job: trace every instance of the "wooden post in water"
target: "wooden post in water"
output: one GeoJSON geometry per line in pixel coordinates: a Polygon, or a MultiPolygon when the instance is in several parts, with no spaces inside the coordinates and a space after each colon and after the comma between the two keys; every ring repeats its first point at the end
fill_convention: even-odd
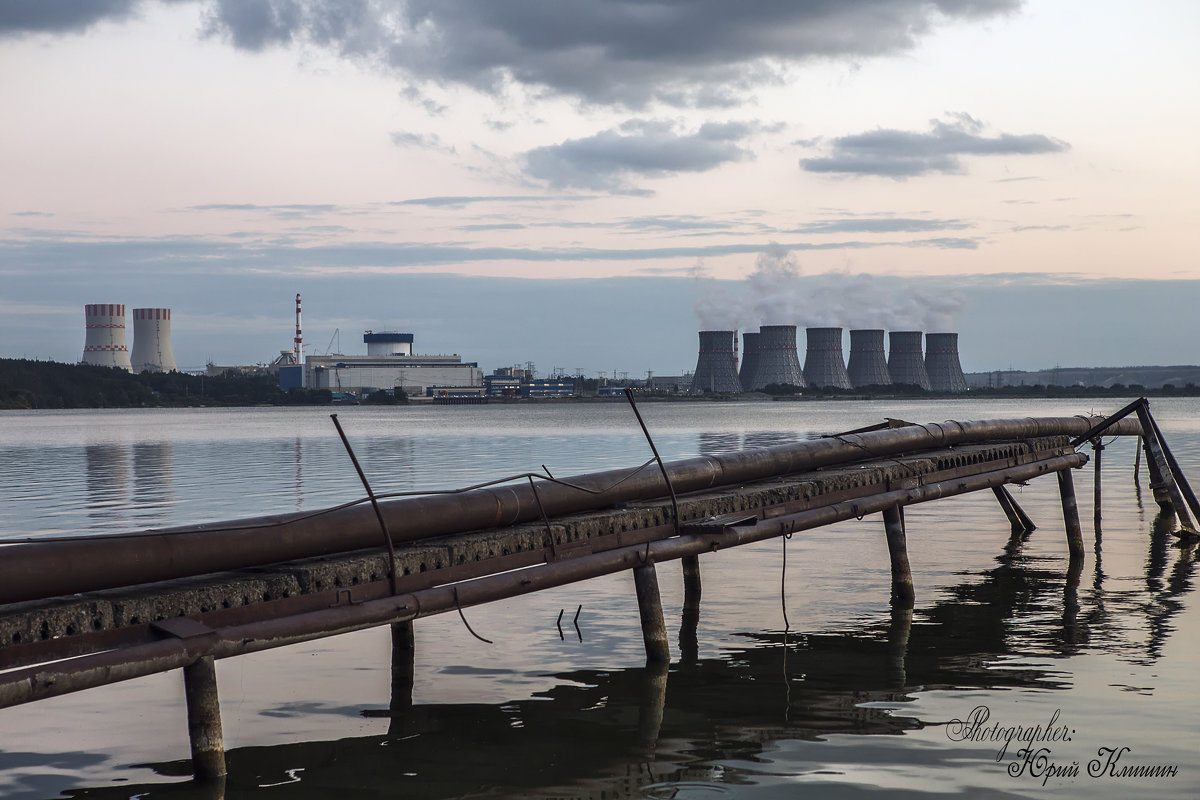
{"type": "Polygon", "coordinates": [[[1005,486],[1000,485],[991,488],[994,494],[1009,520],[1014,533],[1031,532],[1037,528],[1005,486]]]}
{"type": "Polygon", "coordinates": [[[1097,536],[1101,534],[1102,504],[1101,471],[1102,453],[1105,448],[1099,438],[1092,441],[1094,453],[1094,495],[1093,499],[1094,511],[1093,517],[1094,521],[1094,529],[1097,536]]]}
{"type": "Polygon", "coordinates": [[[194,777],[199,780],[208,780],[221,778],[227,774],[216,678],[215,661],[212,656],[203,656],[183,669],[188,724],[194,777]]]}
{"type": "Polygon", "coordinates": [[[684,596],[679,637],[680,661],[693,664],[698,658],[698,640],[697,635],[701,596],[701,577],[698,556],[688,556],[681,559],[684,584],[684,596]]]}
{"type": "Polygon", "coordinates": [[[912,580],[910,563],[907,552],[905,528],[899,505],[882,510],[891,564],[892,586],[892,605],[897,608],[912,608],[915,601],[915,594],[912,580]]]}
{"type": "Polygon", "coordinates": [[[1071,561],[1082,560],[1084,556],[1084,548],[1072,475],[1070,469],[1064,469],[1057,472],[1069,552],[1071,561]]]}
{"type": "Polygon", "coordinates": [[[641,624],[648,662],[667,663],[671,660],[656,571],[653,562],[648,561],[633,569],[635,586],[639,608],[641,624]]]}
{"type": "Polygon", "coordinates": [[[413,620],[391,623],[391,689],[390,710],[393,715],[402,714],[411,708],[413,700],[413,688],[415,677],[415,633],[413,620]]]}
{"type": "Polygon", "coordinates": [[[1188,512],[1188,506],[1158,438],[1158,433],[1145,404],[1137,408],[1136,412],[1142,427],[1142,437],[1146,451],[1146,462],[1152,477],[1151,485],[1154,490],[1155,499],[1164,510],[1174,510],[1182,529],[1195,531],[1195,527],[1188,512]]]}

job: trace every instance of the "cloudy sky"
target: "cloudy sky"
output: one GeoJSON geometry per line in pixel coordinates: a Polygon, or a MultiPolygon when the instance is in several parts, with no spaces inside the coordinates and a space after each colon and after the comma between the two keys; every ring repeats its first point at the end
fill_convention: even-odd
{"type": "Polygon", "coordinates": [[[677,373],[694,365],[697,328],[784,323],[959,330],[967,369],[1200,362],[1193,300],[1200,303],[1200,201],[1199,4],[1186,0],[1081,3],[1071,0],[110,0],[0,0],[0,356],[76,361],[82,352],[85,302],[172,307],[176,357],[182,367],[263,361],[290,345],[293,295],[304,294],[306,340],[315,351],[363,352],[363,329],[413,331],[420,352],[461,354],[486,368],[527,361],[574,370],[677,373]]]}

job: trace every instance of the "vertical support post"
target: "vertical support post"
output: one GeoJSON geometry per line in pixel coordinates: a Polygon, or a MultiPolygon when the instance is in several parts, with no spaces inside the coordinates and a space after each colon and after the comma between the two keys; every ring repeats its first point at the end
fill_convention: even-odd
{"type": "Polygon", "coordinates": [[[1094,529],[1097,536],[1101,534],[1102,504],[1102,494],[1101,475],[1102,453],[1105,448],[1099,439],[1095,439],[1092,443],[1094,452],[1094,483],[1093,512],[1094,529]]]}
{"type": "Polygon", "coordinates": [[[697,635],[701,596],[701,576],[698,556],[692,555],[681,559],[684,587],[684,599],[679,637],[680,661],[693,664],[698,658],[698,639],[697,635]]]}
{"type": "Polygon", "coordinates": [[[638,733],[639,743],[647,755],[652,754],[656,748],[664,716],[669,667],[664,661],[647,664],[644,671],[638,713],[638,733]]]}
{"type": "Polygon", "coordinates": [[[1001,485],[991,488],[1011,524],[1013,533],[1031,532],[1037,528],[1005,486],[1001,485]]]}
{"type": "Polygon", "coordinates": [[[405,723],[409,716],[413,702],[413,688],[415,677],[415,633],[413,620],[391,623],[391,677],[389,711],[389,736],[405,736],[405,723]]]}
{"type": "Polygon", "coordinates": [[[648,663],[669,663],[670,656],[658,582],[654,563],[649,561],[633,569],[635,586],[643,636],[648,663]]]}
{"type": "Polygon", "coordinates": [[[1064,469],[1057,472],[1067,539],[1071,562],[1084,559],[1084,548],[1072,475],[1070,469],[1064,469]]]}
{"type": "Polygon", "coordinates": [[[1139,485],[1140,481],[1140,471],[1142,447],[1141,437],[1135,437],[1135,461],[1133,477],[1135,485],[1139,485]]]}
{"type": "Polygon", "coordinates": [[[891,564],[892,586],[892,605],[896,608],[913,608],[915,600],[915,596],[906,544],[906,532],[899,505],[882,510],[891,564]]]}
{"type": "Polygon", "coordinates": [[[1147,465],[1150,469],[1152,478],[1152,486],[1155,490],[1155,498],[1164,509],[1173,509],[1179,521],[1181,528],[1192,531],[1196,530],[1187,509],[1187,503],[1176,480],[1158,439],[1158,433],[1147,407],[1144,403],[1136,410],[1142,429],[1143,439],[1147,457],[1147,465]],[[1164,502],[1160,497],[1161,489],[1168,499],[1164,502]]]}
{"type": "Polygon", "coordinates": [[[194,777],[199,780],[219,779],[227,774],[216,678],[215,661],[212,656],[203,656],[183,669],[189,734],[194,777]]]}

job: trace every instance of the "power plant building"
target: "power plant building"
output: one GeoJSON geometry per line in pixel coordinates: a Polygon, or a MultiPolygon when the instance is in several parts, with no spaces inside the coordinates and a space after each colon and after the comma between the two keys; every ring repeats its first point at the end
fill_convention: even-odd
{"type": "Polygon", "coordinates": [[[112,367],[132,371],[131,360],[126,341],[125,304],[85,304],[85,343],[81,363],[91,365],[112,367]]]}
{"type": "Polygon", "coordinates": [[[803,373],[809,385],[816,387],[852,388],[842,353],[842,327],[810,327],[806,329],[807,341],[807,350],[803,373]]]}
{"type": "Polygon", "coordinates": [[[134,346],[131,359],[133,371],[138,373],[146,371],[155,372],[169,372],[177,370],[171,342],[171,308],[134,308],[133,312],[134,328],[134,346]]]}
{"type": "Polygon", "coordinates": [[[876,385],[885,386],[892,383],[885,354],[884,342],[885,331],[881,329],[853,329],[849,331],[850,337],[850,353],[847,371],[851,383],[854,388],[876,385]]]}
{"type": "Polygon", "coordinates": [[[922,342],[923,333],[919,331],[891,331],[889,335],[890,343],[888,369],[893,384],[917,386],[927,392],[932,388],[924,360],[922,342]]]}
{"type": "Polygon", "coordinates": [[[364,356],[330,355],[307,357],[304,364],[305,384],[309,389],[326,389],[336,392],[359,392],[382,389],[389,391],[399,388],[409,395],[425,395],[428,387],[483,387],[483,373],[476,362],[463,362],[460,355],[414,355],[412,333],[366,331],[363,338],[368,354],[364,356]]]}
{"type": "Polygon", "coordinates": [[[753,369],[748,380],[744,377],[742,382],[745,391],[758,391],[771,385],[806,387],[806,383],[797,353],[797,328],[793,325],[765,325],[760,327],[756,345],[756,354],[753,365],[753,369]]]}
{"type": "Polygon", "coordinates": [[[938,392],[961,393],[968,391],[967,383],[961,366],[957,343],[958,333],[926,333],[926,347],[925,366],[933,390],[938,392]]]}
{"type": "Polygon", "coordinates": [[[726,330],[724,331],[700,331],[698,360],[691,387],[693,393],[713,392],[718,393],[740,393],[742,388],[738,375],[737,360],[735,351],[736,331],[726,330]]]}

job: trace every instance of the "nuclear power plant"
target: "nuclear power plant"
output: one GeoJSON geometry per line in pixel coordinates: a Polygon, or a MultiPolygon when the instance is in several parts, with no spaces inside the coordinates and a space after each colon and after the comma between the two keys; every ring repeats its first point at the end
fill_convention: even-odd
{"type": "Polygon", "coordinates": [[[697,365],[691,384],[692,393],[716,392],[720,393],[757,392],[773,384],[799,387],[851,389],[873,386],[906,385],[929,391],[952,393],[965,393],[968,389],[959,358],[956,333],[924,333],[920,331],[886,331],[882,329],[850,329],[850,357],[848,365],[842,356],[842,327],[806,327],[807,349],[804,365],[800,366],[796,345],[797,325],[763,325],[757,332],[747,331],[742,334],[744,350],[739,371],[736,344],[737,331],[700,331],[697,365]],[[885,358],[885,335],[890,335],[890,347],[885,358]],[[923,338],[928,346],[923,350],[923,338]]]}
{"type": "Polygon", "coordinates": [[[922,344],[923,333],[919,331],[891,331],[890,336],[890,347],[888,363],[888,369],[893,384],[913,385],[927,391],[932,389],[923,355],[922,344]]]}
{"type": "Polygon", "coordinates": [[[110,304],[85,304],[85,342],[81,362],[90,365],[112,367],[132,371],[131,359],[126,343],[125,304],[110,304]]]}
{"type": "Polygon", "coordinates": [[[883,386],[892,384],[888,368],[884,349],[885,331],[881,329],[853,329],[849,331],[850,339],[850,354],[847,371],[850,382],[854,388],[876,385],[883,386]]]}
{"type": "Polygon", "coordinates": [[[738,375],[737,357],[735,351],[736,331],[726,330],[722,331],[699,331],[699,351],[696,369],[693,375],[692,392],[739,393],[743,390],[738,375]]]}
{"type": "Polygon", "coordinates": [[[925,365],[932,389],[939,392],[959,393],[967,391],[967,383],[961,367],[957,343],[958,333],[927,333],[925,365]]]}
{"type": "Polygon", "coordinates": [[[773,384],[806,387],[806,383],[798,357],[796,340],[797,328],[793,325],[765,325],[760,327],[757,343],[757,353],[754,363],[754,369],[748,380],[743,377],[743,388],[747,391],[758,391],[773,384]]]}
{"type": "Polygon", "coordinates": [[[811,327],[806,329],[807,341],[807,350],[804,368],[804,376],[808,383],[815,387],[830,387],[844,389],[852,389],[842,352],[842,327],[811,327]]]}
{"type": "Polygon", "coordinates": [[[167,308],[137,308],[133,310],[134,326],[134,346],[131,360],[133,372],[167,372],[176,371],[177,367],[171,345],[171,310],[167,308]]]}
{"type": "Polygon", "coordinates": [[[166,308],[145,308],[133,309],[134,323],[134,349],[131,357],[126,342],[125,304],[85,304],[85,343],[81,363],[98,366],[114,367],[137,373],[145,371],[162,372],[177,371],[171,343],[171,310],[166,308]]]}

